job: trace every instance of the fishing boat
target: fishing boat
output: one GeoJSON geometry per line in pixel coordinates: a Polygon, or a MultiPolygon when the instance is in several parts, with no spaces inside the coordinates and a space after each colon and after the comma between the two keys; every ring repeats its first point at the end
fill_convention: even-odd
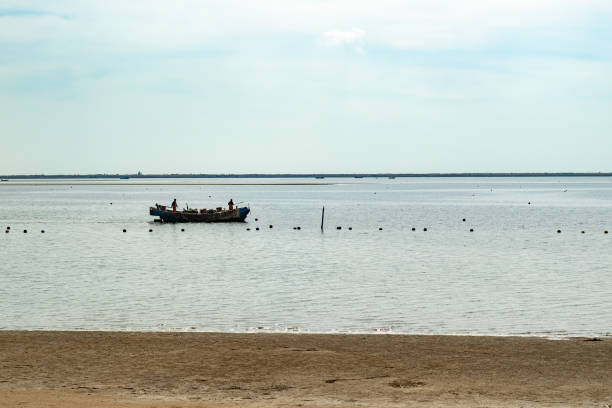
{"type": "Polygon", "coordinates": [[[244,222],[247,216],[250,211],[250,207],[244,207],[229,209],[218,207],[215,209],[189,209],[174,212],[172,209],[161,205],[150,207],[150,216],[159,216],[160,222],[169,222],[174,223],[181,222],[244,222]]]}
{"type": "Polygon", "coordinates": [[[7,182],[10,180],[6,179],[0,179],[1,182],[7,182]]]}

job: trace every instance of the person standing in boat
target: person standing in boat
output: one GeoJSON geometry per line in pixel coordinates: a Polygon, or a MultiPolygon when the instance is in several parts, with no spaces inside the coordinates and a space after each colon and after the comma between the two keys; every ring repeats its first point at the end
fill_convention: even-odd
{"type": "Polygon", "coordinates": [[[231,200],[228,202],[229,211],[232,211],[233,210],[234,202],[233,204],[233,199],[229,199],[231,200]]]}
{"type": "Polygon", "coordinates": [[[176,197],[171,204],[173,212],[176,212],[177,208],[177,204],[176,197]]]}

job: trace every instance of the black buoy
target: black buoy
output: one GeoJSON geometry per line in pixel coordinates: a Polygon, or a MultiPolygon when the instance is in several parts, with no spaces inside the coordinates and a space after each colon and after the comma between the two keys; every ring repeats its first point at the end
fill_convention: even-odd
{"type": "Polygon", "coordinates": [[[181,228],[181,232],[184,232],[186,230],[183,228],[181,228]]]}
{"type": "Polygon", "coordinates": [[[256,227],[256,231],[259,231],[261,229],[258,227],[256,227]]]}
{"type": "Polygon", "coordinates": [[[425,228],[423,230],[424,232],[428,232],[426,231],[429,229],[425,228]]]}
{"type": "Polygon", "coordinates": [[[412,231],[416,231],[416,228],[414,227],[411,228],[412,231]]]}
{"type": "Polygon", "coordinates": [[[6,229],[9,230],[12,228],[9,226],[7,226],[6,229]]]}
{"type": "Polygon", "coordinates": [[[585,234],[585,231],[583,230],[582,229],[581,234],[585,234]]]}
{"type": "Polygon", "coordinates": [[[466,222],[466,218],[463,218],[462,221],[465,222],[466,222]]]}
{"type": "Polygon", "coordinates": [[[111,203],[110,201],[110,205],[113,205],[112,201],[111,203]]]}
{"type": "Polygon", "coordinates": [[[474,232],[474,229],[472,228],[471,227],[469,231],[471,232],[474,232]]]}
{"type": "Polygon", "coordinates": [[[5,233],[9,233],[9,232],[8,228],[6,231],[5,229],[5,233]]]}
{"type": "Polygon", "coordinates": [[[250,228],[246,228],[246,231],[250,231],[250,228]]]}
{"type": "Polygon", "coordinates": [[[528,202],[528,205],[531,205],[531,202],[528,202]]]}
{"type": "Polygon", "coordinates": [[[272,229],[273,227],[273,225],[269,225],[269,228],[272,229]]]}
{"type": "Polygon", "coordinates": [[[559,229],[558,228],[557,233],[561,233],[561,230],[559,229]]]}
{"type": "Polygon", "coordinates": [[[352,230],[352,227],[348,227],[348,230],[352,230]]]}
{"type": "Polygon", "coordinates": [[[605,229],[604,234],[608,234],[608,230],[606,230],[605,229]]]}
{"type": "Polygon", "coordinates": [[[337,230],[341,230],[343,228],[341,226],[337,226],[336,228],[337,230]]]}
{"type": "Polygon", "coordinates": [[[153,230],[151,229],[149,229],[149,232],[153,232],[153,230]]]}
{"type": "Polygon", "coordinates": [[[297,230],[297,226],[296,228],[294,225],[293,230],[297,230]]]}
{"type": "Polygon", "coordinates": [[[381,227],[379,227],[378,230],[381,231],[384,229],[381,227]]]}
{"type": "Polygon", "coordinates": [[[258,221],[258,218],[255,218],[255,221],[258,221]]]}
{"type": "Polygon", "coordinates": [[[45,233],[45,232],[44,228],[42,231],[41,229],[41,233],[45,233]]]}
{"type": "Polygon", "coordinates": [[[24,229],[23,232],[26,233],[27,233],[27,229],[24,229]]]}
{"type": "Polygon", "coordinates": [[[298,225],[297,230],[301,230],[301,227],[299,226],[298,225]]]}
{"type": "Polygon", "coordinates": [[[124,229],[121,231],[125,233],[126,231],[126,229],[124,229]]]}

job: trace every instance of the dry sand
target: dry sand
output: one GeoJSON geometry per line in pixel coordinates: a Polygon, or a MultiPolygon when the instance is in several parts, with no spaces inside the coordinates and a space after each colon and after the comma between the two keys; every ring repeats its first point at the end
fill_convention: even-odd
{"type": "Polygon", "coordinates": [[[43,332],[0,332],[0,407],[97,407],[318,407],[421,407],[557,407],[578,406],[603,408],[612,406],[612,339],[593,341],[578,339],[558,341],[535,338],[440,336],[177,333],[43,332]]]}

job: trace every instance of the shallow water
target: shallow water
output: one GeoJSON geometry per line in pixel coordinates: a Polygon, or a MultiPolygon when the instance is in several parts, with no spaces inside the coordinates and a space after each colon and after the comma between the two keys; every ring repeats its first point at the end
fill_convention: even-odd
{"type": "Polygon", "coordinates": [[[603,232],[612,228],[612,178],[573,178],[441,178],[265,180],[173,179],[105,182],[88,180],[35,181],[16,186],[13,181],[0,185],[0,329],[262,331],[436,333],[461,334],[572,336],[602,336],[612,332],[612,235],[603,232]],[[148,207],[156,202],[168,204],[175,196],[181,206],[218,207],[229,201],[248,203],[252,211],[244,224],[157,224],[148,214],[148,207]],[[286,182],[336,182],[332,185],[202,185],[196,183],[286,182]],[[326,232],[320,232],[321,208],[325,204],[326,232]],[[3,233],[8,224],[12,232],[3,233]]]}

